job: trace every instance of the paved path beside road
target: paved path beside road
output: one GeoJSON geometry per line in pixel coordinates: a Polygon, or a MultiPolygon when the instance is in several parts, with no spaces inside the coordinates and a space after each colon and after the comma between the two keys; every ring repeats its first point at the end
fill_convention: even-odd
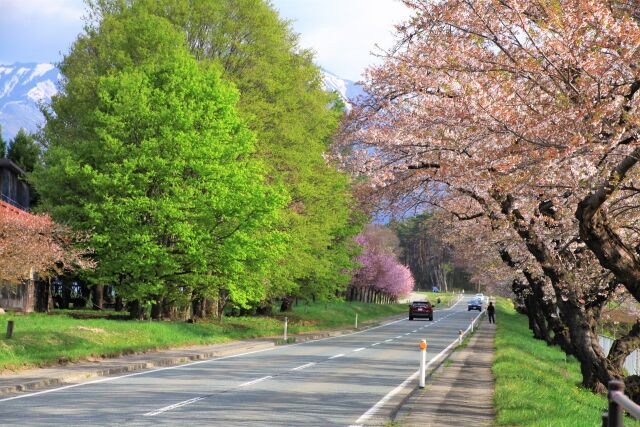
{"type": "Polygon", "coordinates": [[[493,425],[495,414],[492,401],[494,388],[494,378],[491,370],[494,354],[495,325],[487,323],[486,317],[482,319],[481,326],[471,338],[466,348],[454,352],[446,363],[432,375],[424,389],[415,391],[405,402],[394,418],[402,427],[419,426],[423,427],[438,426],[486,426],[493,425]]]}

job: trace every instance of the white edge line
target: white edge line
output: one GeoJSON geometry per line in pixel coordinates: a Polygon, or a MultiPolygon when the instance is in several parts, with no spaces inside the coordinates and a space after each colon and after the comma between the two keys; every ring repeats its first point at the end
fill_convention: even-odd
{"type": "Polygon", "coordinates": [[[379,345],[380,343],[381,342],[376,342],[378,343],[375,343],[371,345],[372,347],[375,346],[379,345]]]}
{"type": "Polygon", "coordinates": [[[352,351],[354,352],[358,352],[366,349],[363,347],[361,348],[359,348],[352,351]]]}
{"type": "Polygon", "coordinates": [[[266,377],[259,378],[239,385],[238,387],[242,387],[256,384],[265,380],[273,378],[272,376],[264,376],[266,377]]]}
{"type": "MultiPolygon", "coordinates": [[[[383,405],[387,403],[391,398],[401,391],[412,381],[417,377],[420,371],[418,370],[411,375],[398,386],[392,390],[356,420],[355,424],[359,425],[364,423],[381,409],[383,405]]],[[[430,360],[425,366],[425,370],[429,369],[431,365],[441,358],[449,349],[458,343],[458,339],[453,340],[447,347],[430,360]]]]}
{"type": "Polygon", "coordinates": [[[180,369],[186,367],[207,363],[217,362],[216,361],[253,354],[298,346],[316,342],[349,336],[359,334],[391,325],[399,322],[406,321],[405,318],[394,321],[378,326],[360,331],[341,335],[323,338],[285,346],[281,346],[241,353],[232,355],[201,360],[173,366],[154,369],[113,377],[102,378],[97,380],[63,386],[61,387],[0,399],[0,403],[9,401],[41,395],[77,387],[113,381],[125,378],[149,374],[162,371],[180,369]]]}
{"type": "Polygon", "coordinates": [[[390,342],[394,340],[392,339],[388,339],[383,342],[390,342]]]}
{"type": "Polygon", "coordinates": [[[312,363],[309,363],[299,366],[295,368],[291,369],[291,371],[296,371],[308,368],[309,367],[313,366],[317,363],[314,362],[310,362],[312,363]]]}
{"type": "Polygon", "coordinates": [[[143,416],[154,416],[159,414],[165,412],[194,403],[201,400],[205,399],[205,397],[199,397],[191,399],[171,405],[161,408],[160,409],[143,414],[143,416]]]}
{"type": "Polygon", "coordinates": [[[339,354],[329,357],[329,359],[335,359],[341,357],[342,357],[346,354],[339,354]]]}

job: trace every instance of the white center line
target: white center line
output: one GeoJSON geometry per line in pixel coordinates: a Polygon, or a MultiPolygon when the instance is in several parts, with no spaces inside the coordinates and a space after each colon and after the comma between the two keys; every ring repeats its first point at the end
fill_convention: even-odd
{"type": "Polygon", "coordinates": [[[247,382],[239,385],[239,387],[242,387],[256,384],[265,380],[272,378],[272,376],[266,376],[261,378],[247,382]]]}
{"type": "Polygon", "coordinates": [[[359,348],[352,351],[354,352],[358,352],[366,349],[364,348],[359,348]]]}
{"type": "Polygon", "coordinates": [[[412,333],[416,333],[417,331],[418,330],[413,330],[412,333]]]}
{"type": "Polygon", "coordinates": [[[201,400],[205,399],[205,397],[197,397],[192,399],[191,399],[181,402],[168,406],[159,409],[154,411],[149,412],[144,414],[144,416],[154,416],[159,414],[165,412],[184,406],[194,403],[201,400]]]}
{"type": "Polygon", "coordinates": [[[337,358],[342,357],[345,355],[343,354],[337,354],[339,355],[335,355],[331,357],[329,357],[329,359],[333,359],[337,358]]]}
{"type": "Polygon", "coordinates": [[[377,343],[375,343],[371,345],[372,347],[375,346],[379,345],[381,343],[379,342],[377,343]]]}
{"type": "Polygon", "coordinates": [[[389,339],[385,340],[385,342],[390,342],[394,340],[392,339],[389,339]]]}
{"type": "Polygon", "coordinates": [[[412,333],[406,333],[405,336],[407,336],[411,334],[412,333]]]}
{"type": "Polygon", "coordinates": [[[402,338],[402,335],[400,335],[395,338],[397,339],[402,338]]]}
{"type": "Polygon", "coordinates": [[[317,363],[312,362],[304,365],[299,366],[295,368],[291,369],[291,371],[296,371],[304,369],[312,366],[316,364],[317,363]]]}

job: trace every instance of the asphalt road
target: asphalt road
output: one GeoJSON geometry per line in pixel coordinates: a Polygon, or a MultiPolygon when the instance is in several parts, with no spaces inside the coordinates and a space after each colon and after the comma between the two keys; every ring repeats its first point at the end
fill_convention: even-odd
{"type": "Polygon", "coordinates": [[[435,312],[434,321],[402,319],[379,327],[348,335],[214,359],[98,380],[75,386],[58,388],[0,399],[0,425],[200,425],[319,426],[367,424],[384,399],[417,371],[419,358],[418,345],[421,339],[428,339],[427,361],[431,359],[457,339],[459,329],[466,329],[477,312],[467,312],[466,299],[450,309],[435,312]]]}

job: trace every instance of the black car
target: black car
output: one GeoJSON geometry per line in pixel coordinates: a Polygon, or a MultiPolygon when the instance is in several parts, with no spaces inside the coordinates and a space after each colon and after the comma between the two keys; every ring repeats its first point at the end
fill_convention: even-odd
{"type": "Polygon", "coordinates": [[[428,301],[413,301],[409,308],[409,320],[413,320],[415,318],[419,317],[423,317],[428,318],[429,322],[433,320],[433,309],[432,304],[428,301]]]}
{"type": "Polygon", "coordinates": [[[473,299],[469,301],[468,306],[468,311],[475,310],[482,311],[482,300],[480,299],[473,299]]]}

